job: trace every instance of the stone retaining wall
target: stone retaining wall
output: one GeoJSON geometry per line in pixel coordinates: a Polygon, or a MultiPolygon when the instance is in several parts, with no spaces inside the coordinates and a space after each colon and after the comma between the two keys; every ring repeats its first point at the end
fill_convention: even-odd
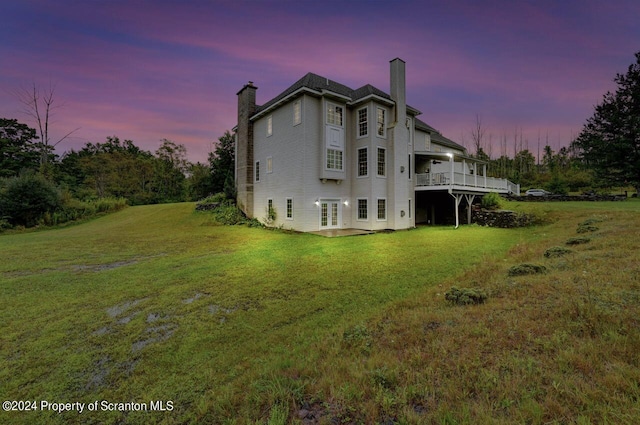
{"type": "Polygon", "coordinates": [[[561,195],[539,196],[520,196],[508,195],[504,197],[509,200],[520,201],[545,202],[553,201],[557,202],[558,201],[622,201],[627,199],[626,195],[605,195],[590,194],[586,195],[561,195]]]}

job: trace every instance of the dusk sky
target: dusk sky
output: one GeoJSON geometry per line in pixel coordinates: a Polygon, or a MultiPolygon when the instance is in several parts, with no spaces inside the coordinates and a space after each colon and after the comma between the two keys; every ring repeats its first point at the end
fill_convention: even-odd
{"type": "Polygon", "coordinates": [[[15,119],[35,127],[12,92],[37,85],[43,89],[55,84],[56,108],[51,131],[55,139],[76,128],[80,129],[58,146],[57,153],[80,148],[87,142],[104,142],[108,135],[131,140],[144,150],[155,151],[164,138],[186,145],[190,160],[205,162],[214,141],[236,125],[237,91],[250,80],[258,87],[257,102],[263,104],[310,71],[354,88],[368,83],[389,92],[389,61],[400,56],[406,63],[408,104],[422,111],[421,119],[471,150],[471,132],[478,114],[486,131],[484,140],[493,142],[492,157],[500,156],[499,139],[506,135],[512,157],[514,133],[521,133],[535,155],[539,139],[557,149],[570,143],[606,92],[615,90],[614,75],[625,72],[640,49],[640,2],[636,0],[478,1],[274,1],[60,0],[56,1],[0,0],[0,117],[15,119]]]}

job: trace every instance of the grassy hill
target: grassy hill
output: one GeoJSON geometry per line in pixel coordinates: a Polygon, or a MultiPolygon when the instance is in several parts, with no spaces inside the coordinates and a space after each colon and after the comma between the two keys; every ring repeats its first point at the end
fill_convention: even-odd
{"type": "Polygon", "coordinates": [[[566,203],[516,206],[544,213],[552,224],[516,230],[464,226],[456,230],[449,227],[424,227],[409,231],[333,239],[254,228],[217,226],[206,213],[194,213],[192,203],[135,207],[70,228],[0,236],[0,355],[0,395],[3,400],[35,400],[38,411],[0,412],[1,423],[437,423],[637,423],[640,419],[640,339],[638,266],[640,202],[619,203],[566,203]],[[489,297],[483,305],[459,306],[446,302],[444,295],[452,286],[481,288],[489,297]],[[59,413],[41,409],[42,403],[99,403],[95,411],[59,413]],[[510,277],[509,268],[525,263],[545,266],[546,274],[510,277]],[[566,245],[579,236],[584,244],[566,245]]]}

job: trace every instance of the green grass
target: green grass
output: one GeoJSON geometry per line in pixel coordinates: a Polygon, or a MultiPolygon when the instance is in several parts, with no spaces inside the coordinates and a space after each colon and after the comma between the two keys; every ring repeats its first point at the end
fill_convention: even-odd
{"type": "Polygon", "coordinates": [[[173,401],[173,410],[162,412],[0,412],[1,423],[302,423],[298,413],[305,409],[321,423],[375,423],[391,419],[403,423],[541,423],[554,422],[633,423],[640,415],[636,404],[640,396],[638,364],[631,353],[639,351],[637,261],[629,258],[638,248],[638,240],[625,236],[640,223],[638,201],[616,203],[564,203],[505,206],[546,214],[551,225],[512,230],[477,227],[424,227],[409,231],[334,239],[238,226],[216,226],[209,214],[193,212],[194,203],[134,207],[79,225],[60,229],[0,236],[0,345],[1,349],[0,394],[3,400],[47,400],[53,402],[128,402],[173,401]],[[592,217],[601,220],[589,243],[572,247],[572,254],[546,259],[543,252],[576,236],[577,225],[592,217]],[[456,307],[445,301],[444,292],[453,286],[481,288],[490,295],[483,305],[456,307]],[[508,267],[525,262],[543,263],[552,271],[542,276],[508,277],[508,267]]]}

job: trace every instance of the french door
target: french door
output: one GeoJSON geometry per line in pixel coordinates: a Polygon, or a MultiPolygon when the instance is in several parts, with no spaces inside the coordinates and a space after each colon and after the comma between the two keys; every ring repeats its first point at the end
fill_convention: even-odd
{"type": "Polygon", "coordinates": [[[340,200],[328,199],[321,199],[320,202],[320,229],[327,229],[340,228],[340,216],[341,212],[340,205],[340,200]]]}

